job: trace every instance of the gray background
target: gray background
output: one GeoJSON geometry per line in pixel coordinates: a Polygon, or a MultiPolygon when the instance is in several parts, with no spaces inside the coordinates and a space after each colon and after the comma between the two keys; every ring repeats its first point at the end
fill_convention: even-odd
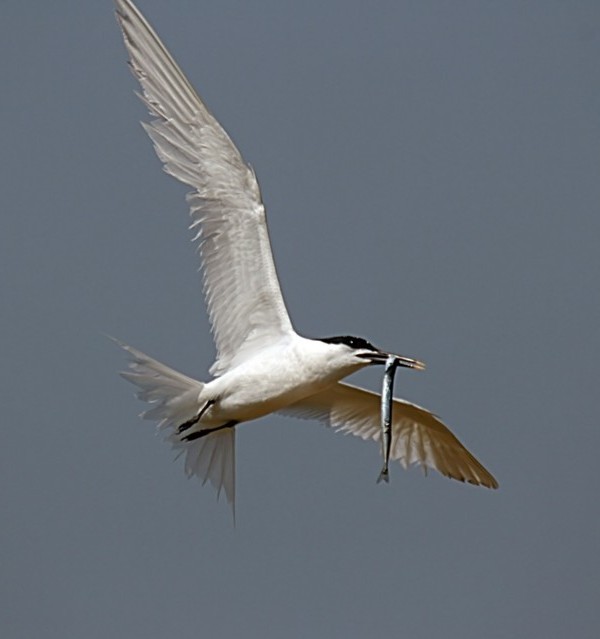
{"type": "MultiPolygon", "coordinates": [[[[600,632],[598,483],[599,219],[600,10],[597,2],[249,2],[214,0],[140,0],[141,7],[259,175],[268,211],[275,256],[291,316],[300,332],[313,337],[350,332],[429,363],[427,372],[399,374],[395,392],[437,412],[501,481],[494,493],[394,465],[389,487],[374,484],[380,467],[378,446],[329,432],[319,424],[271,417],[238,430],[238,526],[233,530],[228,507],[195,481],[188,481],[150,424],[136,419],[142,406],[117,374],[124,357],[103,334],[112,334],[203,380],[214,354],[188,232],[184,188],[164,175],[139,124],[146,112],[136,98],[110,1],[4,2],[0,6],[2,206],[0,239],[2,423],[0,453],[1,636],[5,638],[206,637],[308,637],[593,638],[600,632]]],[[[359,382],[378,389],[380,369],[359,375],[359,382]]]]}

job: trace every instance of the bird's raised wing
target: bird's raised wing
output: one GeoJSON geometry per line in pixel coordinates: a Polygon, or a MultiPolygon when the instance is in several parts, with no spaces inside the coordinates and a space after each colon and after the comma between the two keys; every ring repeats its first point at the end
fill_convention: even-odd
{"type": "Polygon", "coordinates": [[[187,196],[191,211],[192,223],[202,260],[204,289],[217,350],[217,360],[210,370],[218,375],[235,365],[235,358],[244,359],[248,354],[293,331],[280,290],[269,242],[265,213],[256,177],[251,167],[245,163],[231,139],[207,109],[146,20],[129,0],[115,0],[118,19],[130,58],[130,65],[143,90],[143,99],[151,112],[157,119],[144,126],[167,173],[195,189],[187,196]]]}
{"type": "MultiPolygon", "coordinates": [[[[495,479],[438,418],[423,408],[399,399],[394,399],[393,408],[392,443],[391,458],[400,461],[405,468],[416,463],[433,469],[446,476],[461,481],[496,489],[499,485],[495,479]]],[[[381,396],[375,393],[340,382],[322,392],[304,399],[280,412],[292,416],[323,421],[338,431],[349,433],[365,439],[381,440],[380,416],[381,396]]]]}

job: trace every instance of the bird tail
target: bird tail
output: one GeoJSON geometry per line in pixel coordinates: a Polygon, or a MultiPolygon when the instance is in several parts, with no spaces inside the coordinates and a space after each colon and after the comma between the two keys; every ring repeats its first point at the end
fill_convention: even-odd
{"type": "Polygon", "coordinates": [[[205,384],[176,371],[133,348],[120,342],[116,342],[128,353],[130,358],[128,370],[121,372],[121,376],[138,387],[137,397],[154,406],[141,414],[141,418],[158,422],[158,429],[169,433],[166,438],[178,452],[178,457],[185,453],[185,472],[188,477],[197,476],[205,484],[208,480],[216,490],[218,497],[223,489],[228,502],[233,508],[235,496],[235,428],[224,428],[192,441],[186,441],[181,435],[180,426],[193,419],[198,415],[202,402],[200,396],[205,384]]]}

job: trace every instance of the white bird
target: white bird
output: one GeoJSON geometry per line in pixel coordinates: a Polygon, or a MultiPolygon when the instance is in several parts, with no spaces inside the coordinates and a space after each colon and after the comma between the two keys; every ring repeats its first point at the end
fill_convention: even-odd
{"type": "MultiPolygon", "coordinates": [[[[138,397],[154,405],[142,417],[159,422],[159,428],[167,431],[173,446],[185,454],[185,472],[213,484],[219,495],[222,489],[233,508],[235,497],[235,425],[276,412],[323,421],[334,429],[368,439],[380,441],[380,395],[343,383],[339,380],[367,366],[385,363],[389,355],[362,338],[346,336],[307,340],[294,331],[281,292],[270,247],[264,207],[255,173],[243,159],[231,139],[203,103],[144,17],[130,0],[114,0],[133,72],[142,86],[143,100],[156,119],[144,126],[167,173],[193,188],[188,197],[191,219],[202,262],[204,291],[218,356],[210,371],[214,378],[205,383],[186,376],[124,344],[132,360],[123,377],[139,387],[138,397]]],[[[438,418],[422,407],[394,398],[392,459],[399,460],[405,468],[415,463],[451,478],[494,489],[499,484],[438,418]]],[[[400,365],[411,368],[424,368],[419,361],[398,355],[400,365]]]]}

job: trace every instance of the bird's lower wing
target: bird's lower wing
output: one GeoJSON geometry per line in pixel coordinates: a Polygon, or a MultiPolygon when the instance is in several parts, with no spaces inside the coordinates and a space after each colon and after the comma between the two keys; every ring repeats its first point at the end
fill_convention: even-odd
{"type": "MultiPolygon", "coordinates": [[[[405,468],[417,463],[426,468],[431,468],[448,477],[461,481],[490,488],[498,488],[497,481],[436,416],[419,406],[394,398],[393,407],[393,428],[391,458],[400,461],[405,468]]],[[[338,431],[350,433],[366,440],[380,441],[381,435],[380,396],[372,392],[340,382],[322,392],[299,401],[281,412],[291,416],[322,421],[338,431]]]]}

